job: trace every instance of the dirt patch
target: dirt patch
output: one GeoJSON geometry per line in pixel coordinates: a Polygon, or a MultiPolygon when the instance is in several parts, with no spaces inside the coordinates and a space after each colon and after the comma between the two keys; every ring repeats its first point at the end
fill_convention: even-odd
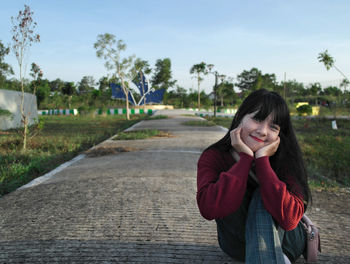
{"type": "Polygon", "coordinates": [[[343,188],[338,188],[340,189],[332,191],[324,190],[313,190],[312,193],[313,202],[311,206],[312,209],[323,208],[321,209],[325,210],[330,213],[337,213],[341,212],[348,213],[350,212],[350,192],[348,188],[347,189],[343,188]]]}
{"type": "Polygon", "coordinates": [[[114,147],[102,146],[100,147],[96,147],[85,152],[86,156],[89,157],[96,157],[100,156],[113,155],[124,152],[128,152],[135,151],[139,150],[139,149],[127,147],[114,147]]]}
{"type": "Polygon", "coordinates": [[[174,137],[171,133],[160,130],[154,129],[145,129],[141,130],[134,130],[125,132],[121,132],[111,139],[114,140],[143,140],[153,138],[165,137],[167,138],[174,137]]]}
{"type": "Polygon", "coordinates": [[[169,138],[176,137],[170,133],[163,131],[159,131],[161,132],[157,135],[152,137],[153,138],[161,137],[165,137],[169,138]]]}
{"type": "Polygon", "coordinates": [[[0,135],[9,135],[13,133],[6,131],[0,131],[0,135]]]}

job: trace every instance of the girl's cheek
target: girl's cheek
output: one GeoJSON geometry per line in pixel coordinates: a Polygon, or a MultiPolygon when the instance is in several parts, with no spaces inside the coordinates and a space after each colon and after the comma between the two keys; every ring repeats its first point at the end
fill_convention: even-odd
{"type": "Polygon", "coordinates": [[[271,140],[272,142],[276,140],[277,140],[279,133],[273,132],[275,133],[271,134],[271,140]]]}

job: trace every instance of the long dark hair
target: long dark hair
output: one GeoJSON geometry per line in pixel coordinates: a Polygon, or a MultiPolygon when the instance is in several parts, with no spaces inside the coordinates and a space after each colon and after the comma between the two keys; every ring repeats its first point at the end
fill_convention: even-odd
{"type": "Polygon", "coordinates": [[[294,132],[291,121],[288,107],[284,99],[277,93],[265,90],[264,88],[251,93],[242,103],[234,117],[231,125],[226,135],[220,140],[209,147],[207,149],[217,148],[223,151],[228,151],[232,148],[230,135],[230,131],[238,127],[245,115],[255,112],[254,119],[262,121],[266,119],[271,113],[273,116],[273,123],[280,126],[280,144],[278,149],[274,155],[270,157],[270,162],[271,166],[281,181],[285,182],[288,190],[294,193],[298,193],[302,192],[303,197],[306,202],[311,201],[311,193],[308,185],[306,169],[303,160],[301,151],[294,132]],[[299,185],[300,189],[296,190],[292,188],[289,180],[292,175],[293,180],[299,185]]]}

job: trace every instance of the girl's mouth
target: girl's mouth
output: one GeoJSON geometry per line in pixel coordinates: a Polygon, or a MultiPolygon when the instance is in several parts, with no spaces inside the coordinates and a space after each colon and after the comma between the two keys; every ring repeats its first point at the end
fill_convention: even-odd
{"type": "Polygon", "coordinates": [[[254,140],[260,142],[264,142],[264,141],[256,137],[252,136],[251,136],[254,140]]]}

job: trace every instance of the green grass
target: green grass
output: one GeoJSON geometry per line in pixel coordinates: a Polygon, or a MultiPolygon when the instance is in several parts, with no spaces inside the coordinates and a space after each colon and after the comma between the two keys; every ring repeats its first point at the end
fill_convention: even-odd
{"type": "Polygon", "coordinates": [[[122,132],[118,133],[115,137],[111,138],[114,140],[134,140],[145,139],[151,137],[157,136],[161,134],[163,132],[156,129],[145,129],[143,130],[139,130],[126,132],[122,132]]]}
{"type": "Polygon", "coordinates": [[[153,120],[162,119],[166,119],[169,117],[165,115],[153,115],[148,117],[147,116],[146,120],[153,120]]]}
{"type": "Polygon", "coordinates": [[[310,178],[326,183],[323,177],[336,181],[347,186],[350,186],[350,120],[337,120],[338,130],[333,130],[331,127],[331,120],[322,119],[310,120],[302,120],[293,120],[293,123],[299,143],[302,149],[310,178]]]}
{"type": "MultiPolygon", "coordinates": [[[[298,141],[302,150],[309,177],[312,186],[325,187],[336,187],[341,185],[350,186],[350,120],[337,120],[338,130],[333,130],[331,126],[331,120],[327,119],[310,119],[300,118],[298,119],[293,119],[292,121],[298,141]]],[[[229,128],[233,119],[231,118],[216,117],[218,118],[209,117],[208,120],[215,122],[215,123],[224,127],[229,128]]]]}
{"type": "Polygon", "coordinates": [[[210,121],[200,121],[195,120],[191,121],[187,121],[182,123],[183,125],[192,126],[205,126],[203,127],[215,126],[216,124],[214,122],[210,121]]]}
{"type": "Polygon", "coordinates": [[[0,196],[10,192],[23,185],[35,178],[48,172],[62,163],[71,159],[75,156],[117,133],[124,130],[139,121],[147,117],[147,115],[132,115],[130,121],[126,120],[125,115],[120,115],[116,116],[98,116],[94,117],[90,116],[44,116],[39,118],[44,121],[44,127],[40,134],[30,140],[27,144],[27,151],[21,152],[21,139],[18,130],[12,130],[0,133],[0,196]]]}
{"type": "Polygon", "coordinates": [[[217,125],[227,128],[229,128],[232,122],[233,117],[206,117],[206,119],[210,122],[212,122],[216,124],[217,125]]]}

